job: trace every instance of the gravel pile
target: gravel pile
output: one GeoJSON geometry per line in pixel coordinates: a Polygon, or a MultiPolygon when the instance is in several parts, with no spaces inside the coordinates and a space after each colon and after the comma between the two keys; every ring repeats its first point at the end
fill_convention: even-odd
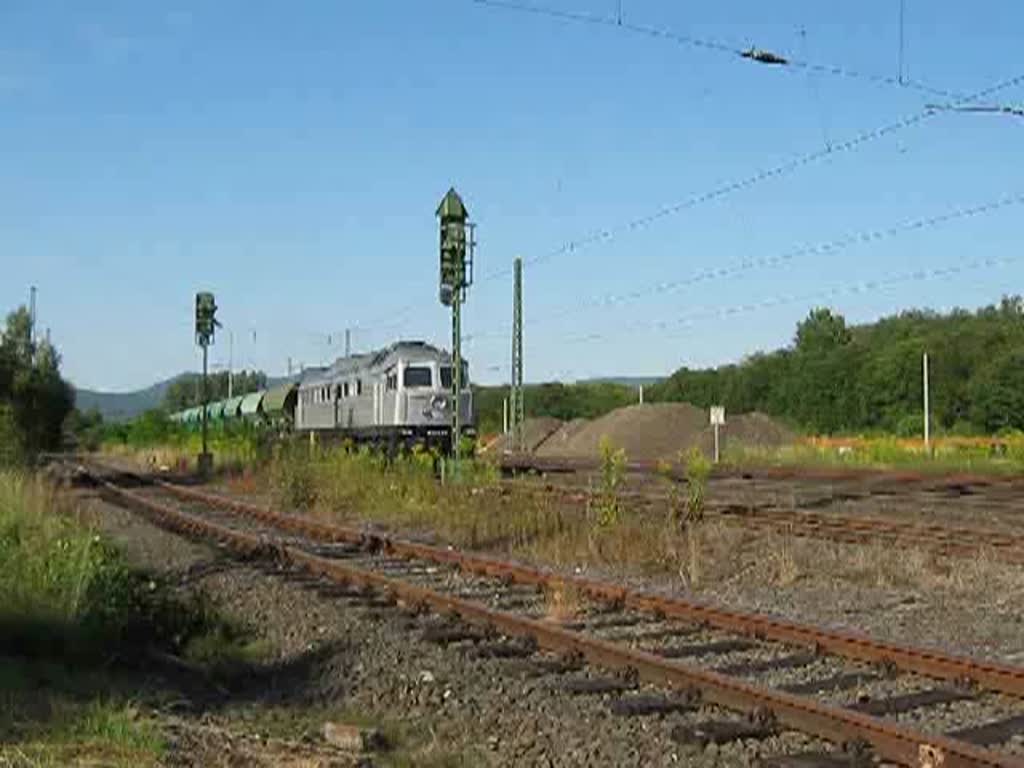
{"type": "MultiPolygon", "coordinates": [[[[698,445],[707,455],[713,451],[713,433],[707,412],[687,403],[654,403],[621,408],[592,421],[576,420],[562,425],[540,444],[538,455],[552,457],[597,458],[602,438],[607,437],[615,447],[624,449],[629,460],[650,461],[661,459],[677,459],[679,452],[698,445]]],[[[727,424],[721,432],[723,445],[739,445],[758,448],[776,447],[792,442],[795,436],[768,416],[756,412],[727,417],[727,424]]]]}
{"type": "MultiPolygon", "coordinates": [[[[533,452],[564,424],[561,420],[551,417],[528,418],[524,423],[523,430],[523,437],[524,449],[528,452],[533,452]]],[[[511,442],[509,436],[503,435],[486,447],[485,453],[489,454],[500,455],[511,448],[511,442]]]]}

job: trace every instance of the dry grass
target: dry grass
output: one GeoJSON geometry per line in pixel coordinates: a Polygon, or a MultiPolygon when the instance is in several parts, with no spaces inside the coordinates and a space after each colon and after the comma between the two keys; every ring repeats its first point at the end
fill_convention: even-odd
{"type": "Polygon", "coordinates": [[[582,597],[578,589],[572,585],[559,581],[548,586],[545,595],[545,617],[549,620],[560,623],[566,623],[576,620],[582,613],[582,597]]]}
{"type": "Polygon", "coordinates": [[[775,579],[777,584],[784,587],[791,586],[800,578],[801,570],[794,554],[794,544],[792,534],[788,532],[777,539],[779,546],[774,556],[776,570],[775,579]]]}
{"type": "Polygon", "coordinates": [[[280,456],[269,474],[244,476],[232,481],[240,492],[250,493],[270,476],[274,482],[264,488],[282,508],[305,507],[311,514],[327,519],[374,522],[396,530],[425,532],[442,541],[573,570],[651,577],[676,583],[696,591],[746,584],[789,589],[814,583],[841,583],[872,588],[909,588],[963,593],[995,587],[1020,592],[1024,574],[985,557],[951,559],[917,548],[904,549],[882,540],[866,545],[843,544],[801,537],[790,531],[775,533],[746,528],[711,518],[683,522],[679,518],[680,498],[659,514],[622,507],[612,525],[601,524],[597,508],[584,513],[571,502],[500,484],[490,468],[470,470],[476,476],[466,484],[440,486],[426,461],[414,458],[387,465],[375,456],[320,450],[311,457],[305,447],[300,461],[280,456]]]}

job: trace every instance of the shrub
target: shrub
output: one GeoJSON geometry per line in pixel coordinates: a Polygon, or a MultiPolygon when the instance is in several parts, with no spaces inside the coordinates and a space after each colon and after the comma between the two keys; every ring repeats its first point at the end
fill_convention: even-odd
{"type": "Polygon", "coordinates": [[[602,529],[613,527],[618,521],[620,510],[619,490],[625,474],[626,456],[624,449],[616,449],[608,437],[604,435],[600,441],[600,485],[598,495],[598,526],[602,529]]]}
{"type": "Polygon", "coordinates": [[[706,502],[707,485],[711,470],[711,464],[699,447],[695,446],[679,457],[685,465],[688,494],[687,499],[687,522],[697,522],[703,520],[706,502]]]}

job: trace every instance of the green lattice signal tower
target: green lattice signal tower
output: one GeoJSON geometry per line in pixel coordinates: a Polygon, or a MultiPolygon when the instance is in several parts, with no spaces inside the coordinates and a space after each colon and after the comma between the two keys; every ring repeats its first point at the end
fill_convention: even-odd
{"type": "Polygon", "coordinates": [[[475,249],[475,226],[468,221],[468,212],[461,198],[454,188],[450,188],[439,205],[436,214],[440,220],[440,282],[439,297],[442,304],[452,308],[452,454],[456,471],[460,456],[460,439],[462,434],[461,405],[463,386],[463,361],[461,347],[461,306],[466,297],[466,292],[473,279],[473,260],[475,249]]]}
{"type": "Polygon", "coordinates": [[[523,380],[523,326],[522,287],[522,258],[515,258],[514,265],[511,378],[510,409],[511,427],[511,443],[513,451],[520,452],[524,449],[523,436],[525,417],[524,385],[523,380]]]}

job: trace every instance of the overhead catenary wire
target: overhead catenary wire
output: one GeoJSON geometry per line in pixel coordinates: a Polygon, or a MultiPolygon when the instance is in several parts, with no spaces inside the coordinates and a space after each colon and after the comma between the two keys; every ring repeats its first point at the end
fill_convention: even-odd
{"type": "MultiPolygon", "coordinates": [[[[633,334],[640,328],[656,331],[682,331],[707,320],[714,320],[761,311],[787,305],[826,301],[846,295],[852,295],[888,289],[904,284],[953,277],[970,272],[1011,265],[1024,261],[1024,256],[977,258],[964,263],[925,270],[915,270],[874,279],[840,285],[818,291],[795,295],[781,295],[758,302],[715,308],[707,308],[681,317],[658,321],[643,321],[608,332],[597,332],[564,338],[562,343],[571,344],[605,341],[623,335],[633,334]]],[[[672,338],[674,333],[662,333],[661,338],[672,338]]]]}
{"type": "Polygon", "coordinates": [[[808,70],[841,78],[862,80],[876,84],[913,90],[928,94],[956,98],[961,96],[954,92],[907,79],[901,74],[897,77],[882,74],[868,73],[837,65],[820,63],[780,56],[769,51],[759,51],[769,55],[763,58],[751,54],[757,50],[715,40],[677,32],[664,27],[656,27],[625,20],[621,18],[556,8],[513,0],[472,0],[478,5],[557,19],[575,23],[609,27],[648,37],[665,40],[689,47],[730,55],[743,57],[764,63],[777,64],[808,70]]]}
{"type": "MultiPolygon", "coordinates": [[[[1007,208],[1024,204],[1024,192],[1005,196],[985,203],[957,208],[933,215],[908,219],[886,227],[866,229],[812,245],[804,245],[775,254],[738,260],[726,265],[699,268],[685,278],[654,283],[623,293],[614,293],[576,303],[559,311],[531,317],[530,325],[597,309],[608,309],[640,300],[678,291],[688,287],[737,276],[758,269],[782,267],[802,257],[831,255],[851,247],[883,241],[911,232],[931,230],[952,222],[969,219],[1007,208]]],[[[467,340],[491,337],[503,337],[509,332],[507,328],[467,336],[467,340]]]]}
{"type": "MultiPolygon", "coordinates": [[[[817,162],[852,150],[900,131],[925,122],[941,112],[927,106],[925,109],[837,143],[828,148],[818,149],[792,158],[772,167],[718,186],[682,201],[630,220],[598,230],[578,239],[567,242],[553,250],[524,259],[526,265],[535,265],[596,244],[609,241],[621,234],[644,228],[660,220],[767,181],[785,176],[817,162]]],[[[958,103],[966,103],[986,98],[998,92],[1024,83],[1024,73],[1008,79],[964,97],[958,103]]],[[[478,282],[505,276],[511,273],[511,266],[484,275],[478,282]]]]}

